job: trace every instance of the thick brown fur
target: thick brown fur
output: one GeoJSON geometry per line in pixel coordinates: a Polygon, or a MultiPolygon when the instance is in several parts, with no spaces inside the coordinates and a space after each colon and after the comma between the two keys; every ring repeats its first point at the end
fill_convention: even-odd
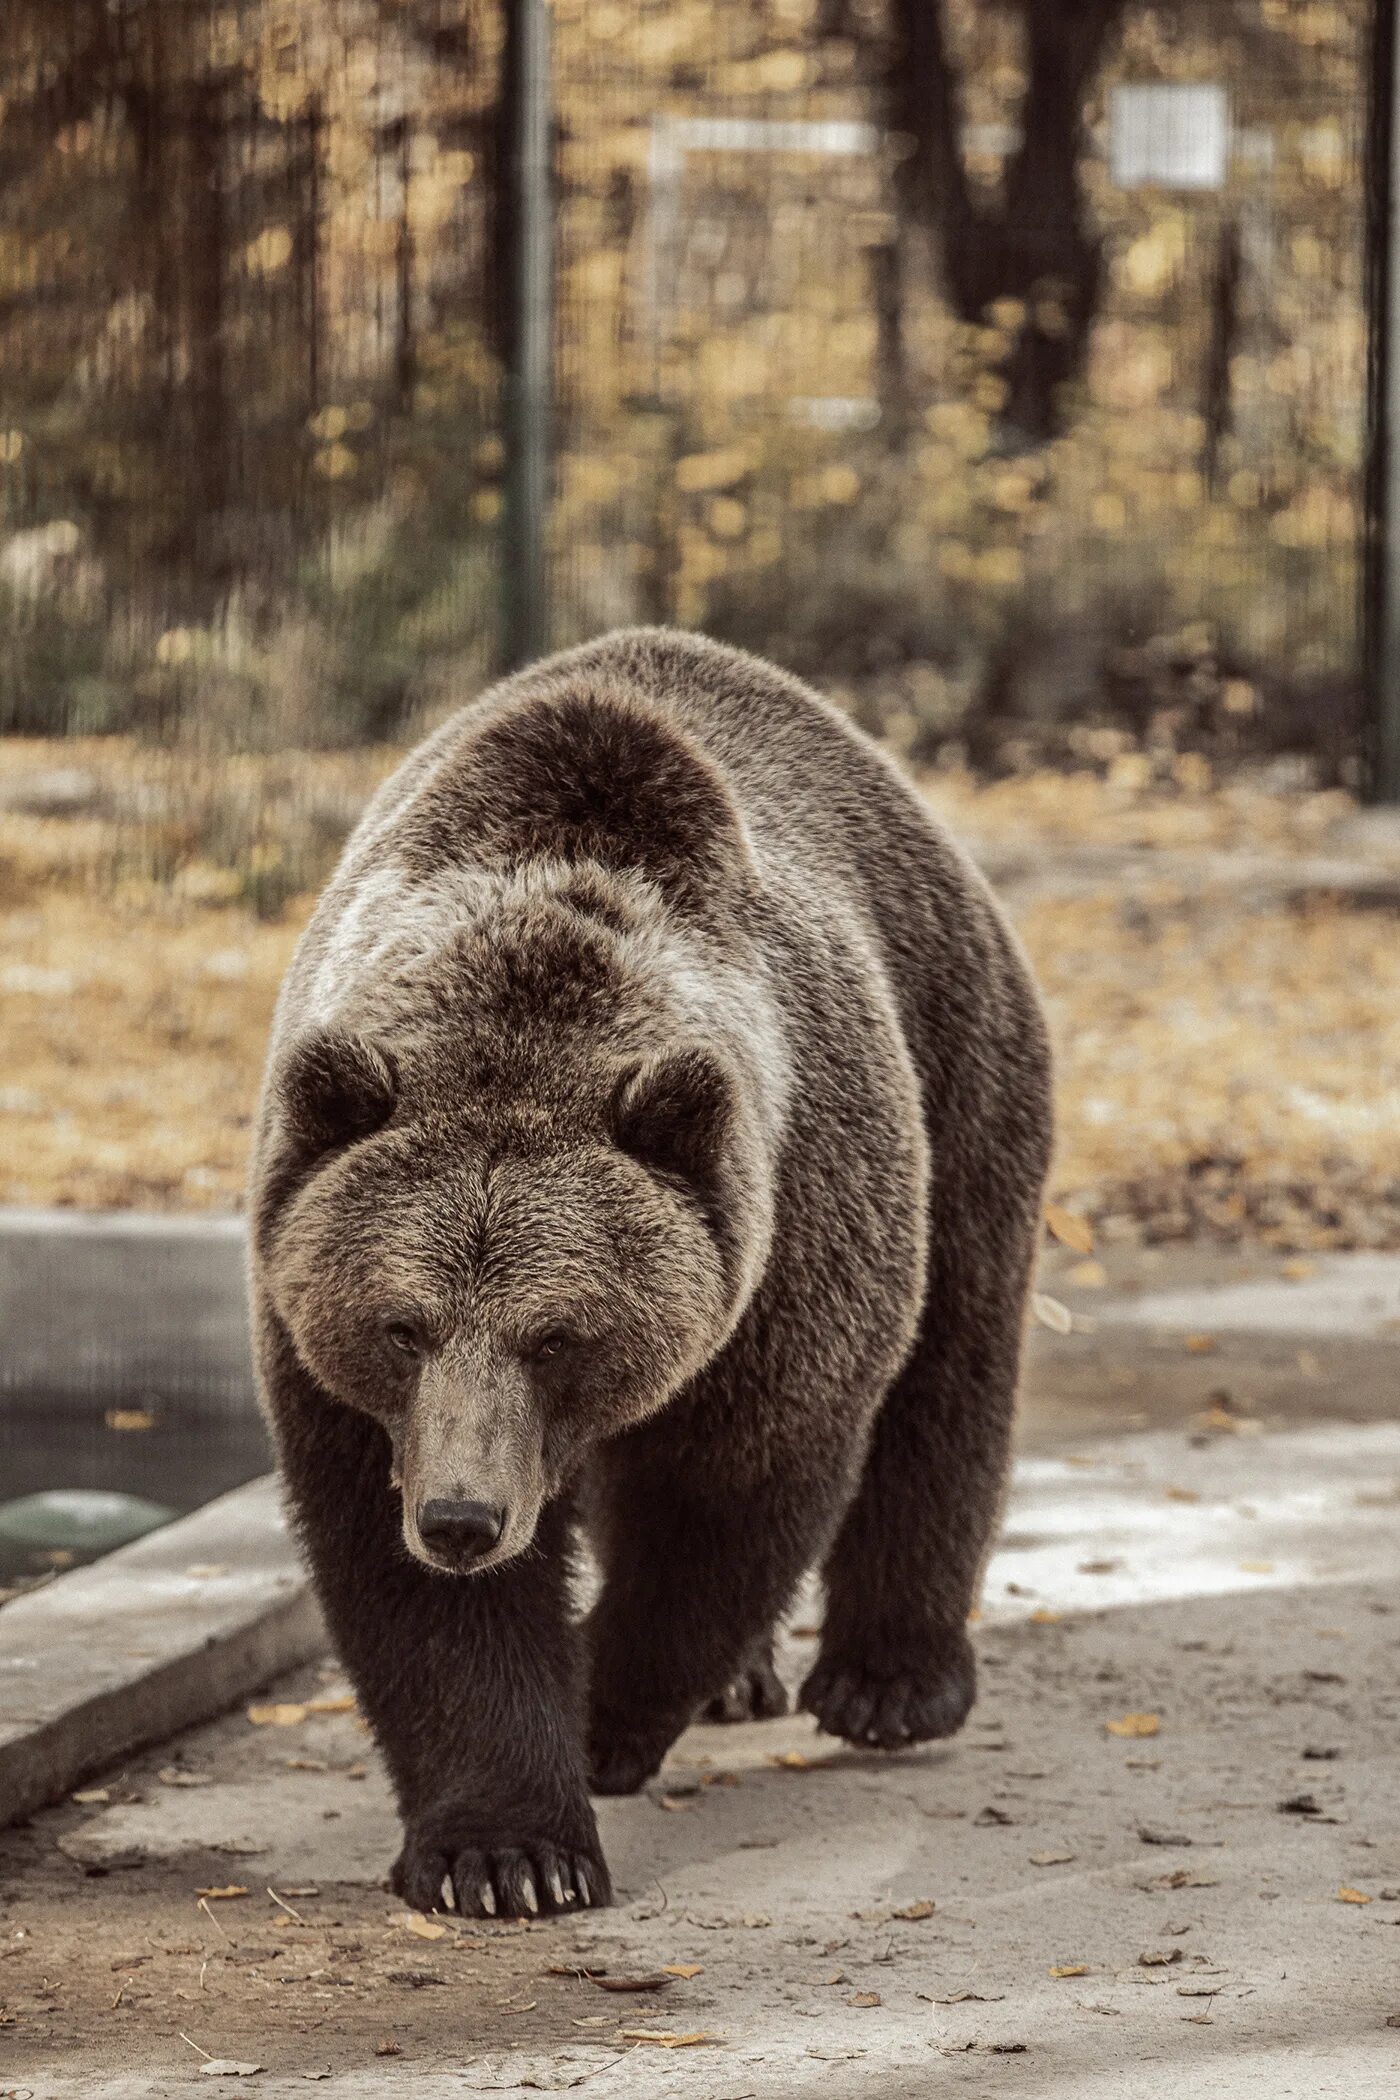
{"type": "Polygon", "coordinates": [[[954,1733],[975,1696],[966,1623],[1001,1498],[1051,1124],[1047,1038],[1025,961],[985,886],[893,766],[828,704],[767,664],[691,636],[653,629],[610,636],[509,679],[452,718],[395,773],[367,811],[300,945],[277,1010],[252,1186],[253,1278],[261,1379],[293,1513],[329,1622],[398,1789],[406,1836],[393,1883],[410,1904],[512,1912],[608,1900],[590,1792],[637,1788],[694,1714],[780,1711],[770,1635],[804,1570],[821,1562],[828,1600],[820,1650],[801,1697],[828,1732],[888,1748],[954,1733]],[[500,1534],[463,1573],[429,1520],[464,1502],[499,1519],[500,1534]],[[583,1525],[603,1571],[602,1593],[581,1627],[571,1613],[571,1548],[583,1525]]]}

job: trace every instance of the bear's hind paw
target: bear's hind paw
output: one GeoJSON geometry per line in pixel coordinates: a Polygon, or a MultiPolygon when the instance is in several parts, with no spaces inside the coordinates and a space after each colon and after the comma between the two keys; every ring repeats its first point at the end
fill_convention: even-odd
{"type": "Polygon", "coordinates": [[[727,1686],[704,1706],[699,1717],[709,1722],[736,1723],[765,1720],[785,1716],[789,1710],[788,1694],[773,1665],[771,1640],[758,1645],[746,1655],[727,1686]]]}
{"type": "Polygon", "coordinates": [[[803,1709],[814,1715],[822,1732],[842,1738],[856,1746],[893,1750],[954,1735],[962,1726],[975,1698],[975,1671],[969,1651],[937,1667],[926,1663],[876,1672],[866,1664],[839,1658],[820,1659],[805,1681],[799,1698],[803,1709]]]}
{"type": "Polygon", "coordinates": [[[594,1795],[613,1796],[635,1794],[659,1769],[676,1731],[672,1731],[659,1743],[655,1738],[622,1734],[595,1735],[590,1746],[589,1763],[590,1767],[589,1790],[594,1795]]]}

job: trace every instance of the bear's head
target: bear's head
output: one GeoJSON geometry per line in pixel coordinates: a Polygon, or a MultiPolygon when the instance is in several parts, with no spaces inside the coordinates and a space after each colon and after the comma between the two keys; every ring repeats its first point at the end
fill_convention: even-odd
{"type": "Polygon", "coordinates": [[[481,929],[459,944],[448,998],[442,956],[427,971],[437,999],[411,998],[414,1021],[379,1035],[335,1023],[300,1036],[278,1060],[270,1098],[276,1136],[264,1169],[255,1226],[260,1274],[298,1356],[328,1397],[373,1415],[388,1433],[408,1549],[425,1563],[454,1572],[485,1570],[528,1547],[544,1503],[561,1490],[591,1446],[638,1423],[666,1404],[726,1342],[760,1274],[772,1225],[772,1173],[749,1074],[715,1040],[642,1025],[617,982],[616,945],[608,928],[536,906],[531,924],[481,929]]]}

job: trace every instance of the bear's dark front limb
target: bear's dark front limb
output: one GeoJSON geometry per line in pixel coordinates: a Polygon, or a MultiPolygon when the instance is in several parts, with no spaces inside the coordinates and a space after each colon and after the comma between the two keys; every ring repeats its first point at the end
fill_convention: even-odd
{"type": "Polygon", "coordinates": [[[801,1689],[800,1701],[827,1733],[886,1749],[952,1735],[961,1727],[975,1699],[977,1673],[966,1627],[1000,1513],[1008,1465],[1028,1286],[1040,1225],[1043,1176],[1049,1141],[1048,1070],[1033,1038],[1019,1092],[1001,1117],[988,1105],[959,1107],[964,1146],[936,1148],[928,1291],[915,1347],[880,1408],[860,1484],[825,1564],[827,1603],[819,1657],[801,1689]]]}
{"type": "Polygon", "coordinates": [[[389,1488],[389,1442],[379,1425],[322,1394],[298,1362],[274,1314],[261,1310],[260,1365],[293,1514],[329,1628],[391,1773],[404,1822],[404,1847],[390,1877],[396,1893],[417,1909],[439,1908],[448,1883],[463,1914],[516,1916],[609,1902],[610,1884],[585,1783],[577,1642],[567,1611],[568,1511],[547,1507],[529,1552],[478,1577],[440,1575],[411,1558],[402,1538],[399,1496],[389,1488]]]}
{"type": "Polygon", "coordinates": [[[599,1545],[605,1571],[604,1590],[587,1624],[592,1664],[589,1739],[593,1791],[604,1794],[632,1793],[658,1769],[667,1750],[707,1702],[722,1695],[755,1654],[767,1653],[771,1629],[830,1528],[832,1499],[839,1508],[840,1486],[811,1478],[802,1464],[776,1463],[761,1484],[722,1482],[678,1452],[668,1463],[616,1461],[602,1502],[599,1545]]]}

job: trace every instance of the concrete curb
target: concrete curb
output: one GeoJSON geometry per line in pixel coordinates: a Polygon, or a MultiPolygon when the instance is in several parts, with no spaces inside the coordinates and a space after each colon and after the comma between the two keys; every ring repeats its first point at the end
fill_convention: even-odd
{"type": "Polygon", "coordinates": [[[310,1588],[295,1555],[271,1475],[225,1495],[158,1532],[0,1611],[0,1825],[26,1815],[125,1755],[213,1716],[274,1676],[325,1651],[326,1637],[310,1588]]]}

